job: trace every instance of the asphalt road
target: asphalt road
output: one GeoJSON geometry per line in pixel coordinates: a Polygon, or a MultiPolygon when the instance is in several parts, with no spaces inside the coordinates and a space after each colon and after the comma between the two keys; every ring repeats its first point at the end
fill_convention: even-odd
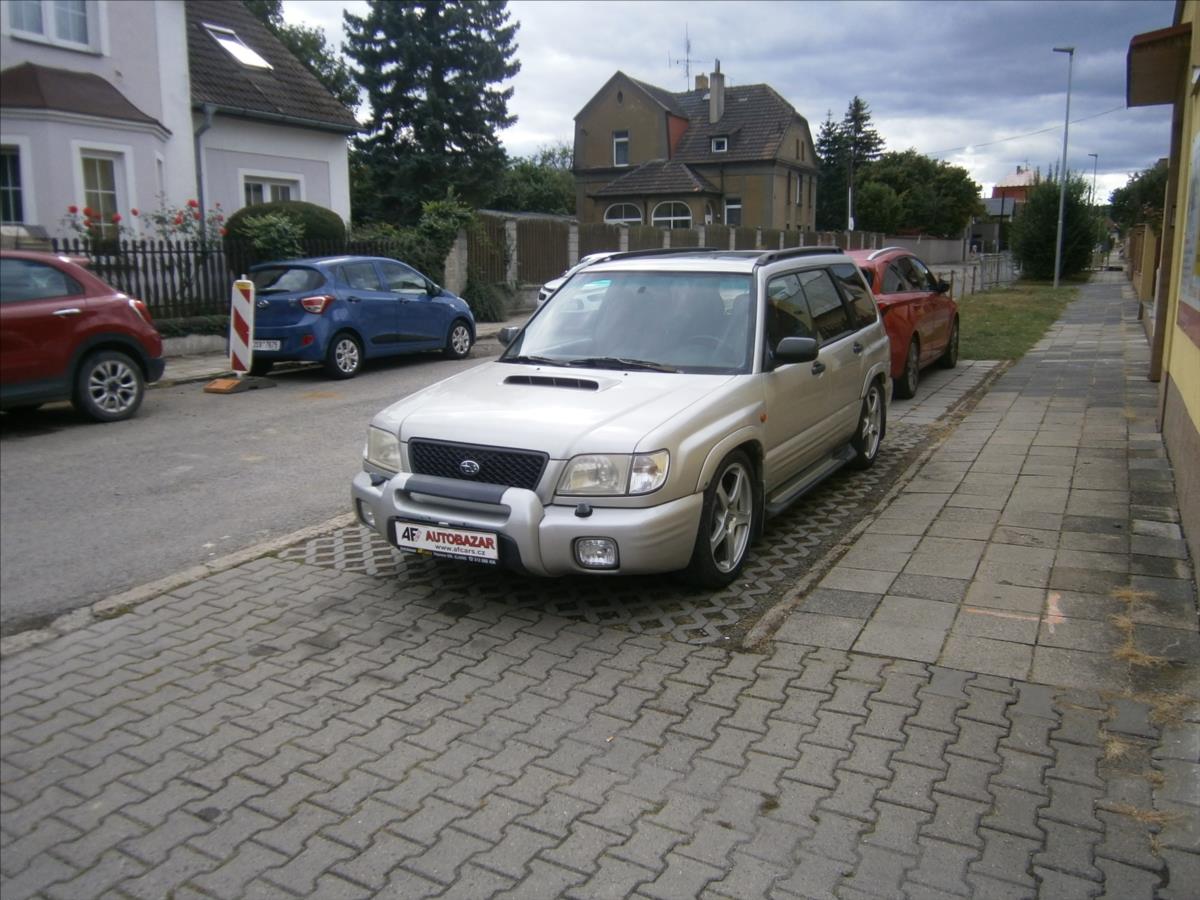
{"type": "Polygon", "coordinates": [[[94,425],[65,404],[53,404],[29,416],[0,415],[0,630],[7,635],[126,589],[349,511],[349,482],[359,467],[369,418],[388,403],[500,352],[498,343],[479,344],[466,361],[453,362],[432,355],[374,364],[352,381],[330,381],[316,368],[278,374],[273,389],[230,395],[205,394],[201,383],[151,389],[138,415],[125,422],[94,425]]]}

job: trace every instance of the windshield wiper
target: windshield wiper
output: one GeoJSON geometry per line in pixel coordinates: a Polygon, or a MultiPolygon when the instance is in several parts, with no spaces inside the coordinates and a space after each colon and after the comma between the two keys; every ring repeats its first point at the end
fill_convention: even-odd
{"type": "Polygon", "coordinates": [[[678,368],[650,361],[617,357],[587,357],[570,359],[568,365],[578,367],[586,367],[620,369],[653,371],[671,373],[678,373],[678,368]]]}
{"type": "Polygon", "coordinates": [[[560,359],[534,355],[516,355],[509,357],[503,357],[497,361],[501,362],[523,364],[531,364],[546,365],[562,367],[569,365],[567,361],[560,359]]]}

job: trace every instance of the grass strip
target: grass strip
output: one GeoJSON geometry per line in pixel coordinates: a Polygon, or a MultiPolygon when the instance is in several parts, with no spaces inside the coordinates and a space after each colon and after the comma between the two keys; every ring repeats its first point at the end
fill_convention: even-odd
{"type": "Polygon", "coordinates": [[[1042,337],[1076,295],[1076,287],[1064,286],[1056,289],[1046,282],[1018,281],[1011,286],[968,295],[958,300],[960,320],[960,358],[974,360],[1018,360],[1042,337]]]}

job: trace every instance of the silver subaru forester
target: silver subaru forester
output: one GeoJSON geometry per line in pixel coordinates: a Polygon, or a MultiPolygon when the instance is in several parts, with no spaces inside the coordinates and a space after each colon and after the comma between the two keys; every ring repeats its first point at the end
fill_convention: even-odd
{"type": "Polygon", "coordinates": [[[357,517],[400,550],[512,568],[542,577],[586,573],[634,574],[681,571],[692,583],[718,588],[736,579],[765,520],[844,465],[869,468],[880,450],[890,393],[888,338],[870,290],[853,262],[836,247],[771,251],[691,250],[621,253],[578,272],[519,329],[501,335],[508,345],[500,358],[449,378],[385,408],[369,426],[362,471],[352,484],[357,517]]]}

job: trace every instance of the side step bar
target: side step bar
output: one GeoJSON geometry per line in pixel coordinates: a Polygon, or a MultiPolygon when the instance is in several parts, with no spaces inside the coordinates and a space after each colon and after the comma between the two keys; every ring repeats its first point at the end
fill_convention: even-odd
{"type": "Polygon", "coordinates": [[[773,517],[784,511],[801,496],[806,493],[831,474],[853,460],[856,452],[850,445],[846,445],[825,460],[803,471],[792,480],[780,487],[766,504],[766,514],[773,517]]]}

